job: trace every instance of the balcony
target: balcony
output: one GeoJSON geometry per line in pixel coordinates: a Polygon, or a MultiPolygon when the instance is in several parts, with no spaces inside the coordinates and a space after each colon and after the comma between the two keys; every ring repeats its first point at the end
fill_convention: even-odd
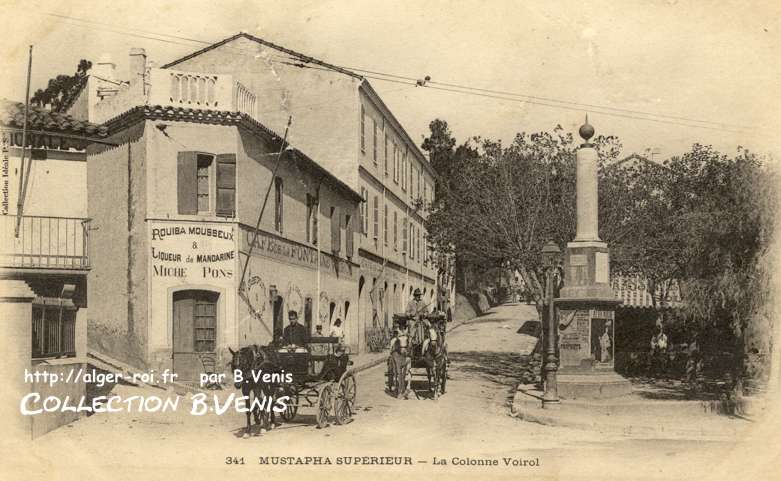
{"type": "Polygon", "coordinates": [[[140,105],[156,105],[205,110],[243,112],[256,119],[257,109],[256,95],[238,81],[234,81],[233,76],[200,72],[190,72],[167,69],[151,68],[142,89],[141,83],[122,86],[117,93],[98,102],[95,106],[94,122],[102,123],[140,105]]]}
{"type": "Polygon", "coordinates": [[[86,271],[90,267],[88,251],[89,219],[60,217],[36,216],[22,216],[18,237],[14,237],[17,216],[13,215],[0,216],[0,268],[21,269],[42,269],[54,271],[86,271]]]}

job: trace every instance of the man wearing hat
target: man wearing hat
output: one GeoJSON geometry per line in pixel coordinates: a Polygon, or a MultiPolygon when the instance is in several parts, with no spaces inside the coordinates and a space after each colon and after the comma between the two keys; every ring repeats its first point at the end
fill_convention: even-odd
{"type": "Polygon", "coordinates": [[[424,317],[427,313],[428,304],[424,303],[421,298],[422,294],[420,290],[416,288],[413,293],[413,299],[410,300],[405,311],[405,314],[413,317],[409,330],[411,334],[412,339],[415,344],[420,344],[423,342],[424,334],[417,321],[421,320],[426,329],[430,329],[431,325],[429,321],[424,317]]]}
{"type": "Polygon", "coordinates": [[[420,289],[415,288],[413,295],[413,299],[410,300],[405,311],[408,316],[413,316],[416,318],[422,315],[427,314],[427,310],[428,304],[423,302],[421,298],[422,294],[420,289]]]}
{"type": "Polygon", "coordinates": [[[298,316],[296,311],[290,310],[288,314],[289,318],[289,325],[283,329],[283,345],[291,345],[304,346],[308,340],[309,336],[306,328],[302,325],[298,323],[298,316]]]}

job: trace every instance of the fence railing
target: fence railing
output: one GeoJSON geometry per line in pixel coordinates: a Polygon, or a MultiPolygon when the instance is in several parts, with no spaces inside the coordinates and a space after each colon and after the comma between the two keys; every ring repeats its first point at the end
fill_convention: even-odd
{"type": "Polygon", "coordinates": [[[18,237],[14,236],[17,216],[11,215],[0,216],[0,267],[63,269],[89,269],[90,265],[88,250],[89,219],[81,218],[41,216],[22,216],[18,237]]]}

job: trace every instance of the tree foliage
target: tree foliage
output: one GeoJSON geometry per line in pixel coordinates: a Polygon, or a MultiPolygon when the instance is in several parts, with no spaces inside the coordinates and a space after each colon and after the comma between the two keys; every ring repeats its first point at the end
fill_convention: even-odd
{"type": "Polygon", "coordinates": [[[86,79],[87,73],[92,67],[92,61],[81,59],[77,66],[76,72],[72,75],[67,75],[61,74],[49,80],[45,89],[37,89],[31,99],[31,103],[40,106],[51,104],[52,111],[60,111],[70,104],[74,97],[77,96],[83,83],[86,79]]]}
{"type": "MultiPolygon", "coordinates": [[[[732,157],[719,153],[711,147],[695,144],[690,151],[657,164],[639,155],[620,160],[621,144],[616,137],[599,137],[594,140],[599,156],[599,235],[611,248],[611,269],[614,274],[643,278],[658,307],[665,308],[673,282],[681,288],[684,315],[697,327],[716,327],[730,333],[734,345],[724,347],[740,357],[751,352],[769,350],[767,343],[758,347],[758,340],[769,340],[770,316],[765,312],[770,292],[768,254],[778,206],[777,177],[758,156],[742,148],[732,157]]],[[[575,153],[577,146],[571,136],[558,127],[551,132],[519,133],[508,147],[487,139],[472,138],[457,147],[445,121],[437,120],[430,124],[432,135],[423,143],[438,174],[436,196],[426,223],[431,244],[440,253],[457,257],[458,262],[488,268],[503,267],[519,270],[538,303],[542,296],[541,246],[552,240],[563,248],[575,236],[575,153]]]]}

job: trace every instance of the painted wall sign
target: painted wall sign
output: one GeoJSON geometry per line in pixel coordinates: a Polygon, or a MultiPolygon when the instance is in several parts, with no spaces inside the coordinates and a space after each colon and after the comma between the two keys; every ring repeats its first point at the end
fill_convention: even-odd
{"type": "MultiPolygon", "coordinates": [[[[253,248],[253,255],[263,255],[284,262],[315,269],[317,268],[317,249],[299,244],[261,232],[260,232],[255,240],[253,248]]],[[[339,277],[352,277],[353,273],[352,267],[349,263],[325,253],[320,252],[320,271],[339,277]]],[[[248,230],[242,228],[242,251],[247,252],[253,240],[253,234],[248,230]]]]}
{"type": "Polygon", "coordinates": [[[176,278],[193,282],[218,279],[233,279],[235,261],[237,257],[232,226],[195,224],[152,223],[150,227],[150,264],[152,277],[176,278]]]}
{"type": "MultiPolygon", "coordinates": [[[[68,151],[72,149],[80,151],[84,151],[89,142],[87,140],[60,136],[55,134],[32,132],[28,132],[25,141],[25,147],[51,150],[68,151]]],[[[18,131],[6,131],[8,135],[9,141],[11,147],[22,147],[23,141],[23,134],[21,130],[18,131]]]]}

